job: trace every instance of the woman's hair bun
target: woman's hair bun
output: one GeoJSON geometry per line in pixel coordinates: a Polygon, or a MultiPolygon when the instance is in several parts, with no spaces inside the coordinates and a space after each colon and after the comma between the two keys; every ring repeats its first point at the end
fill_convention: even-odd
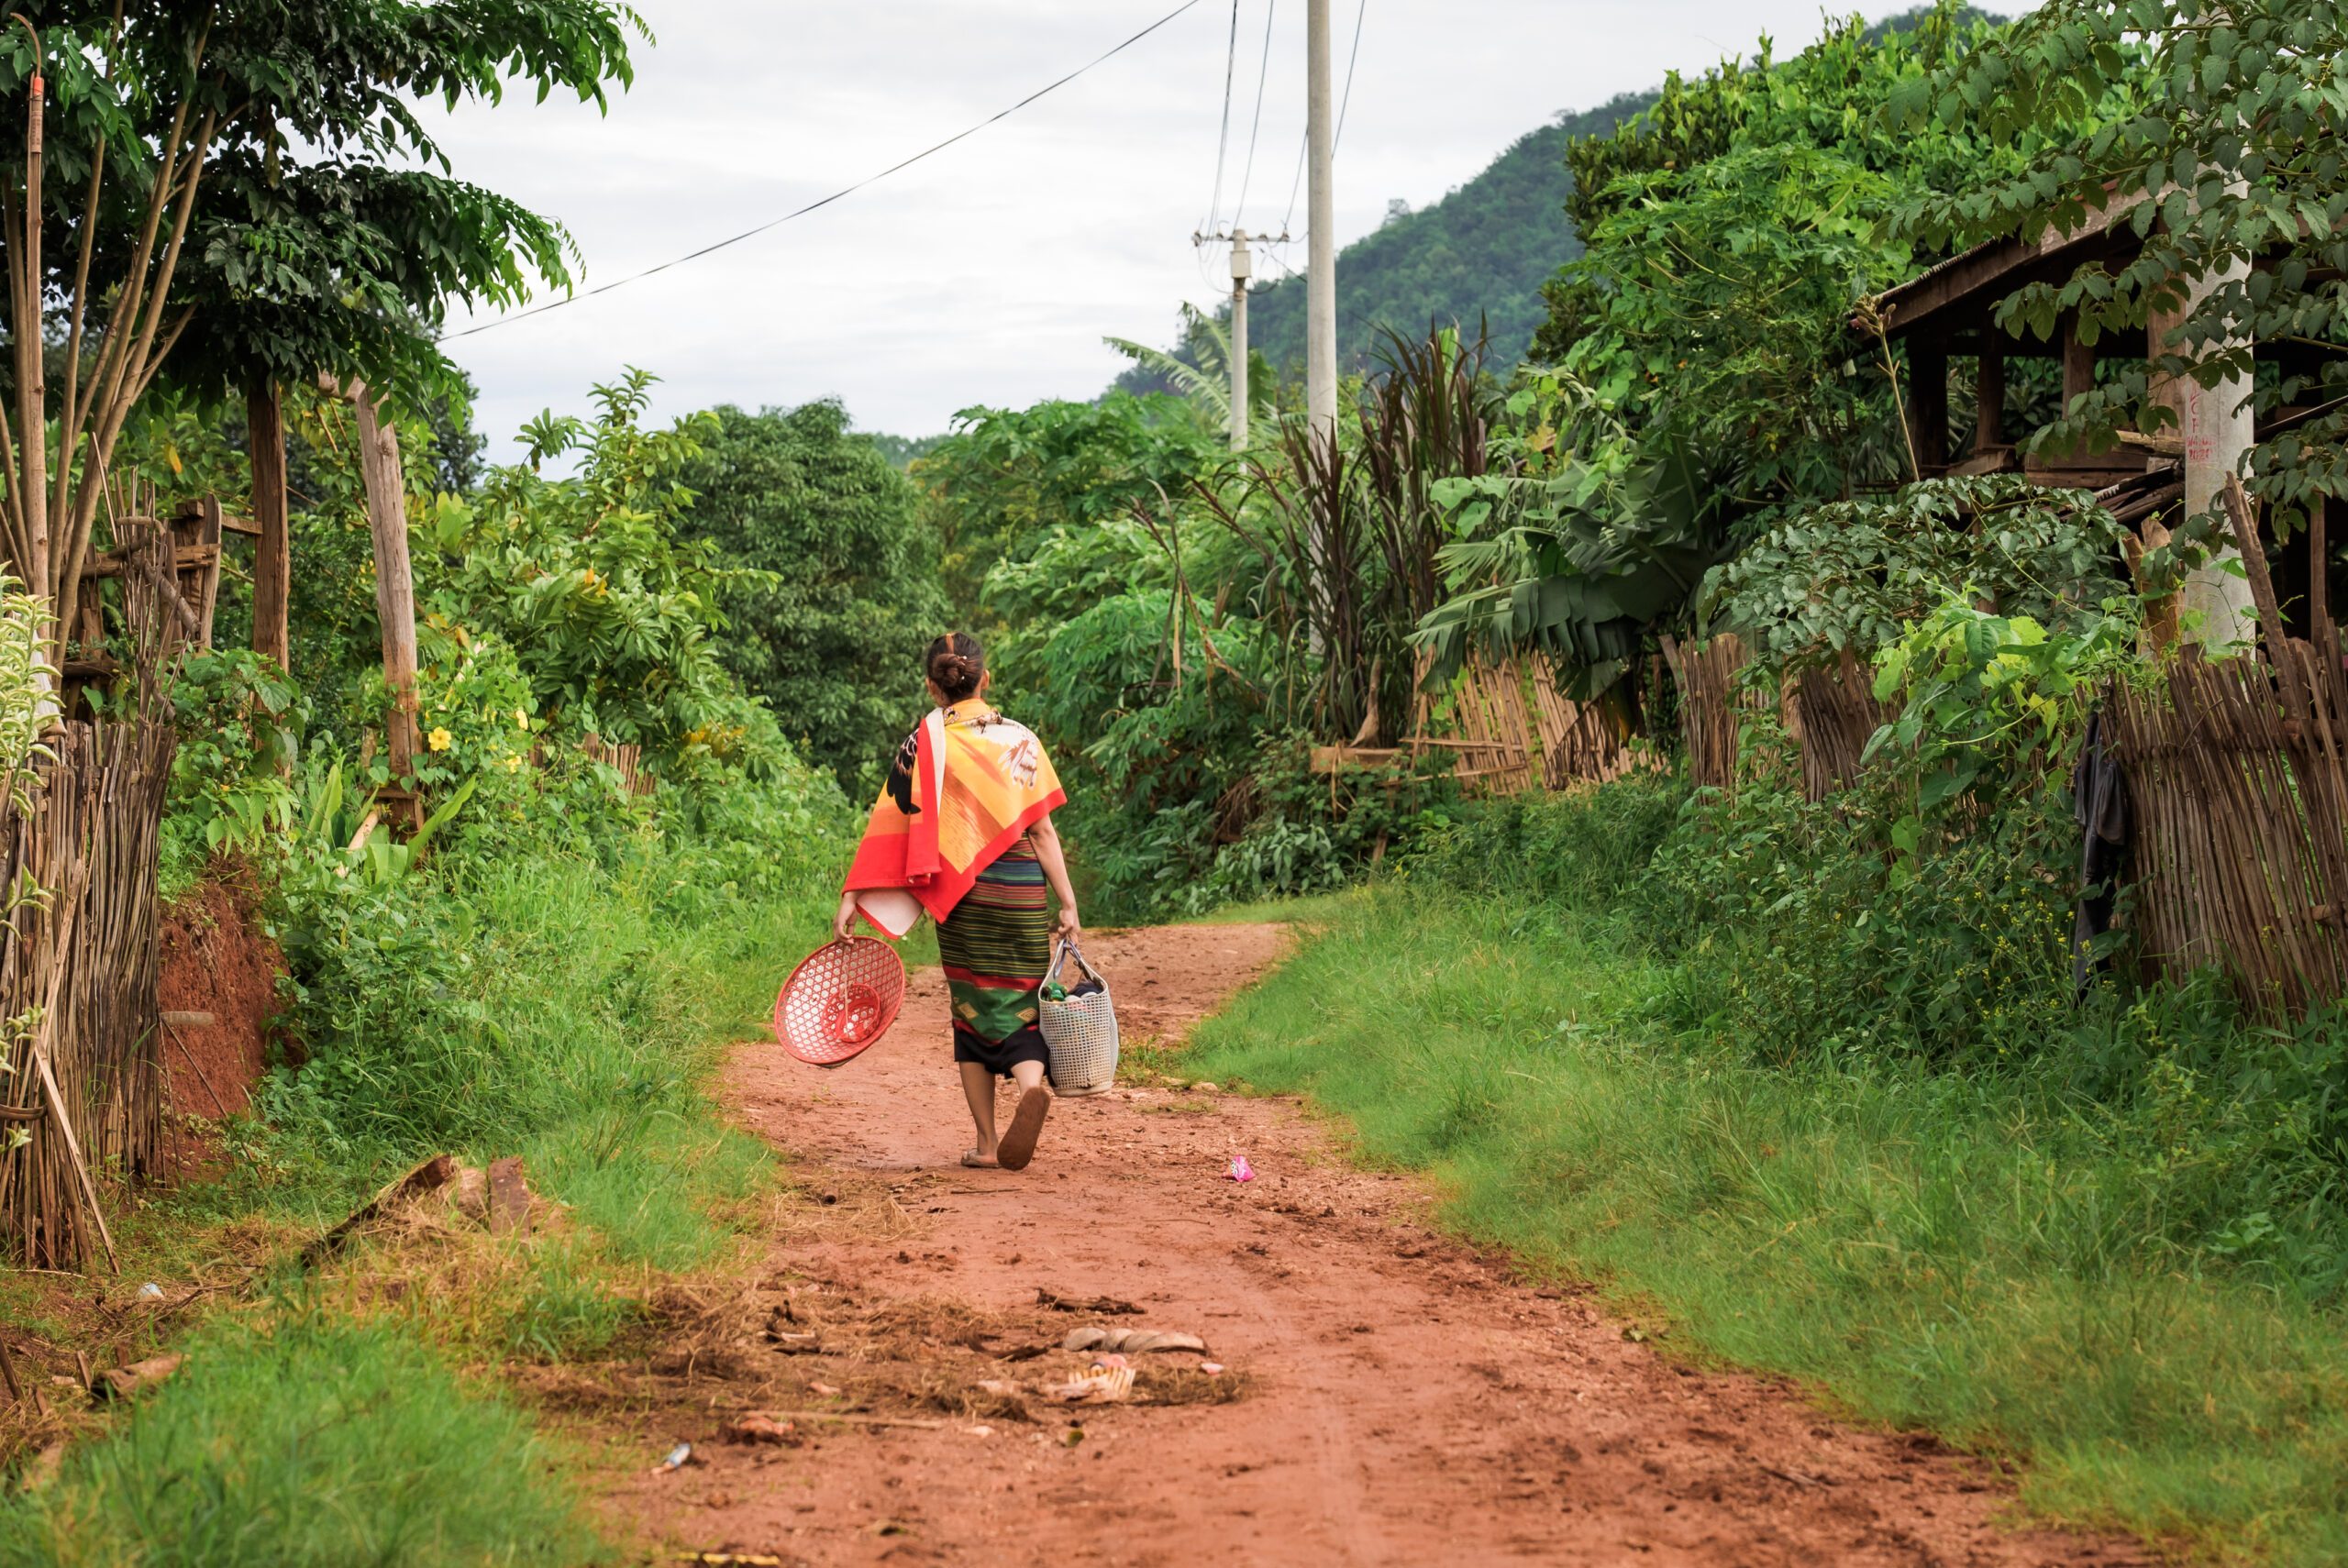
{"type": "Polygon", "coordinates": [[[986,672],[983,650],[976,638],[958,631],[939,637],[930,645],[925,658],[926,675],[950,702],[959,702],[975,693],[986,672]]]}

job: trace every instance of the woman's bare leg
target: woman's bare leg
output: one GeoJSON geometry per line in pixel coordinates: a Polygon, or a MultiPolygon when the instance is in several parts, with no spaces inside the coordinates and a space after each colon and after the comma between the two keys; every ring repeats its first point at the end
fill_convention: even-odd
{"type": "Polygon", "coordinates": [[[1043,1082],[1047,1066],[1041,1062],[1030,1060],[1013,1064],[1013,1079],[1022,1091],[1035,1088],[1043,1082]]]}
{"type": "MultiPolygon", "coordinates": [[[[976,1132],[976,1151],[982,1159],[995,1158],[998,1140],[994,1116],[996,1093],[994,1074],[978,1063],[962,1062],[958,1064],[962,1084],[976,1132]]],[[[1023,1070],[1031,1064],[1017,1064],[1013,1071],[1023,1070]]]]}

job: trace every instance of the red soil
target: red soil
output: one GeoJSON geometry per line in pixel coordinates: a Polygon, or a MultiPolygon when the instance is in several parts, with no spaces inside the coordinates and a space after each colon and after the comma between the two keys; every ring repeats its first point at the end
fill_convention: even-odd
{"type": "MultiPolygon", "coordinates": [[[[830,1429],[805,1448],[716,1446],[717,1416],[671,1410],[607,1498],[615,1523],[681,1550],[770,1553],[788,1563],[1422,1564],[1437,1562],[2117,1564],[2144,1560],[2130,1539],[2009,1528],[2012,1487],[1993,1469],[1913,1437],[1838,1423],[1782,1381],[1677,1365],[1591,1304],[1585,1286],[1528,1284],[1508,1264],[1429,1231],[1419,1184],[1354,1169],[1297,1102],[1138,1088],[1056,1105],[1036,1163],[1021,1175],[957,1166],[970,1132],[948,1056],[943,984],[925,970],[890,1036],[850,1066],[827,1073],[792,1063],[764,1041],[739,1047],[730,1071],[735,1110],[752,1127],[847,1179],[885,1178],[919,1239],[836,1236],[775,1247],[773,1267],[880,1300],[950,1295],[988,1309],[1034,1309],[1036,1292],[1125,1297],[1146,1311],[1112,1323],[1192,1331],[1254,1385],[1234,1404],[1087,1408],[1075,1447],[1056,1441],[1070,1413],[1037,1403],[1039,1425],[949,1420],[943,1430],[830,1429]],[[708,1466],[649,1474],[660,1447],[692,1440],[708,1466]],[[1224,1175],[1232,1153],[1246,1153],[1259,1177],[1243,1187],[1224,1175]]],[[[1129,1038],[1184,1024],[1277,960],[1286,937],[1278,926],[1173,928],[1093,937],[1129,1038]]]]}
{"type": "Polygon", "coordinates": [[[163,1012],[210,1014],[213,1024],[166,1023],[161,1049],[171,1111],[215,1121],[243,1110],[263,1068],[267,1023],[276,1008],[276,984],[282,966],[276,946],[260,933],[249,890],[206,880],[191,896],[165,911],[161,1000],[163,1012]]]}

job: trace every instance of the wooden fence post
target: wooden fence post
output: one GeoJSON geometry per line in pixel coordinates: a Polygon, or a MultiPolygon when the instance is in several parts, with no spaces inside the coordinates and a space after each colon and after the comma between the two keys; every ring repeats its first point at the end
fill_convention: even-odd
{"type": "Polygon", "coordinates": [[[290,548],[287,531],[287,483],[284,426],[279,388],[273,377],[258,377],[248,391],[249,442],[252,519],[259,530],[253,569],[253,651],[274,660],[282,668],[291,669],[288,609],[290,591],[290,548]]]}
{"type": "Polygon", "coordinates": [[[402,789],[413,777],[417,735],[416,656],[413,588],[401,462],[395,426],[380,420],[380,405],[362,382],[352,381],[347,390],[357,413],[360,448],[377,574],[376,587],[385,679],[395,693],[395,707],[387,723],[390,771],[402,789]]]}

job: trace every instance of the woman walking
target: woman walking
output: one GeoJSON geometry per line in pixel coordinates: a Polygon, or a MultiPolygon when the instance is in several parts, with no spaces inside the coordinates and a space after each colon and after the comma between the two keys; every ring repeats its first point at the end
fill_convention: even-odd
{"type": "Polygon", "coordinates": [[[928,691],[936,707],[900,745],[847,880],[836,918],[835,934],[847,939],[858,913],[892,939],[903,937],[925,911],[936,919],[941,962],[949,988],[955,1057],[977,1135],[962,1164],[1021,1170],[1031,1159],[1052,1099],[1043,1082],[1048,1053],[1038,1025],[1038,993],[1049,964],[1053,935],[1074,940],[1080,933],[1076,903],[1051,812],[1067,800],[1036,735],[994,712],[984,699],[991,679],[979,641],[956,632],[935,640],[925,657],[928,691]],[[998,1137],[994,1117],[997,1077],[1011,1077],[1023,1091],[1010,1125],[998,1137]],[[1061,904],[1056,922],[1047,910],[1047,886],[1061,904]]]}

